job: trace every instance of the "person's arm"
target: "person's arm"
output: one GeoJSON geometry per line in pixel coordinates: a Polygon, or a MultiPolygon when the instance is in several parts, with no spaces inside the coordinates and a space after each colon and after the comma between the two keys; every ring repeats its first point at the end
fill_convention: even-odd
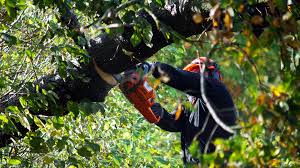
{"type": "Polygon", "coordinates": [[[182,112],[180,116],[176,121],[175,118],[175,114],[172,114],[166,111],[159,103],[155,103],[151,108],[153,112],[156,116],[160,116],[160,121],[157,123],[155,124],[158,126],[162,129],[171,132],[181,132],[182,128],[184,124],[184,113],[182,112]]]}
{"type": "MultiPolygon", "coordinates": [[[[162,63],[158,62],[154,64],[153,76],[160,79],[164,83],[174,88],[184,92],[189,95],[201,98],[201,86],[200,82],[201,74],[197,73],[190,72],[175,68],[169,65],[162,63]]],[[[204,87],[205,95],[215,110],[224,111],[235,111],[235,107],[231,97],[229,93],[224,84],[214,79],[204,77],[204,87]]]]}
{"type": "MultiPolygon", "coordinates": [[[[200,97],[201,96],[200,87],[200,73],[195,73],[186,71],[176,68],[173,67],[167,64],[156,62],[154,65],[153,77],[157,78],[161,79],[162,82],[174,88],[196,97],[200,97]]],[[[209,82],[209,78],[205,78],[206,82],[209,82]]],[[[209,85],[209,83],[208,84],[205,85],[209,85]]]]}

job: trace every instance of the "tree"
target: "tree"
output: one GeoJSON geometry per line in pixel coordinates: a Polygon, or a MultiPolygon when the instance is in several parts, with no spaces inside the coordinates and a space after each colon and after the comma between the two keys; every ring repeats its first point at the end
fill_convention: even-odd
{"type": "MultiPolygon", "coordinates": [[[[3,70],[0,85],[2,89],[1,104],[1,127],[3,131],[1,135],[1,147],[11,142],[11,138],[24,137],[29,130],[33,131],[43,126],[46,121],[35,115],[54,116],[62,116],[71,112],[75,118],[79,115],[80,111],[90,112],[98,110],[101,104],[94,102],[103,102],[111,87],[100,78],[95,70],[94,60],[97,66],[108,73],[114,74],[119,73],[150,57],[167,45],[183,40],[187,49],[190,44],[196,45],[205,44],[202,33],[209,32],[210,42],[207,55],[211,56],[226,49],[234,54],[232,60],[240,60],[241,66],[244,58],[249,60],[248,68],[254,67],[256,76],[259,81],[258,85],[262,92],[254,92],[261,95],[255,98],[260,104],[261,111],[267,111],[275,115],[271,119],[275,120],[285,115],[283,122],[288,122],[291,130],[289,134],[295,133],[294,129],[299,127],[293,116],[297,116],[299,93],[293,91],[297,90],[298,73],[299,33],[299,10],[296,4],[287,5],[286,1],[272,1],[259,3],[250,1],[245,4],[241,1],[234,3],[223,1],[219,3],[203,3],[199,1],[163,1],[157,0],[152,2],[135,0],[131,1],[89,1],[85,2],[77,1],[35,1],[26,3],[22,0],[14,1],[7,1],[2,2],[1,22],[5,21],[2,29],[0,45],[2,49],[2,57],[6,65],[2,66],[3,70]],[[272,83],[261,81],[256,58],[254,52],[263,45],[276,48],[271,51],[279,56],[284,67],[280,71],[282,84],[270,87],[272,83]],[[52,68],[50,63],[39,72],[42,61],[49,62],[51,58],[57,68],[52,68]],[[23,55],[23,60],[30,66],[24,67],[19,62],[18,55],[23,55]],[[90,38],[96,33],[89,33],[100,29],[100,35],[95,38],[90,38]],[[31,3],[39,12],[34,13],[31,7],[31,3]],[[44,75],[46,69],[56,71],[44,75]],[[30,73],[21,71],[30,68],[30,73]],[[34,15],[38,16],[37,19],[30,19],[34,15]],[[82,23],[92,23],[83,27],[82,23]],[[77,16],[83,17],[79,21],[77,16]],[[44,24],[41,20],[48,20],[44,24]],[[26,13],[31,11],[31,15],[26,13]],[[12,62],[16,65],[8,64],[12,62]]],[[[82,148],[81,152],[88,154],[89,150],[82,148]]],[[[61,118],[57,117],[58,129],[61,118]]],[[[30,141],[36,141],[41,136],[35,135],[36,139],[30,141]]],[[[250,107],[254,106],[252,101],[249,101],[250,107]]],[[[296,135],[291,142],[295,143],[296,135]]],[[[275,64],[270,67],[275,67],[279,64],[275,64]]],[[[254,117],[253,122],[259,119],[254,117]]],[[[265,72],[271,70],[267,68],[265,72]]],[[[216,153],[215,158],[219,157],[216,153]]]]}

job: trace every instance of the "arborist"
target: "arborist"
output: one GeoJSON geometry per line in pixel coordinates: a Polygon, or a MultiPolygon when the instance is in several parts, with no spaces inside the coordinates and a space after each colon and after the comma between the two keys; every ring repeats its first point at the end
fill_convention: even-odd
{"type": "Polygon", "coordinates": [[[210,153],[214,151],[216,147],[212,143],[214,139],[219,138],[227,139],[234,133],[230,126],[235,125],[236,119],[236,110],[232,98],[222,81],[222,77],[218,65],[212,60],[201,57],[194,60],[183,69],[178,69],[166,64],[157,62],[152,64],[148,63],[143,63],[121,75],[116,76],[112,76],[103,72],[97,67],[95,67],[98,73],[104,80],[113,85],[120,83],[119,87],[128,99],[145,118],[148,121],[155,124],[164,130],[172,132],[181,132],[181,145],[184,163],[199,163],[199,159],[192,157],[188,149],[194,140],[199,144],[199,153],[210,153]],[[189,109],[181,105],[172,113],[167,112],[159,103],[155,102],[155,95],[154,91],[148,83],[147,78],[147,74],[151,74],[156,78],[160,79],[163,83],[187,94],[188,99],[196,110],[189,109]]]}
{"type": "Polygon", "coordinates": [[[217,138],[222,138],[226,139],[233,135],[233,132],[223,128],[220,126],[220,122],[228,127],[235,125],[236,119],[236,110],[231,96],[222,82],[222,77],[218,66],[212,59],[208,60],[204,57],[201,57],[194,60],[182,70],[163,63],[156,63],[152,65],[154,70],[152,75],[156,78],[162,79],[161,81],[166,84],[187,94],[189,100],[196,110],[192,111],[184,107],[180,110],[177,109],[172,113],[167,112],[159,103],[155,103],[150,107],[155,115],[160,117],[160,121],[155,124],[164,130],[172,132],[181,132],[181,145],[184,163],[199,163],[198,159],[191,156],[188,149],[193,141],[194,140],[198,141],[199,147],[199,152],[204,153],[210,153],[214,151],[215,147],[212,142],[217,138]],[[205,69],[203,73],[201,73],[201,68],[206,64],[205,69]],[[211,108],[209,111],[207,102],[211,108]],[[201,74],[203,78],[201,79],[201,74]]]}

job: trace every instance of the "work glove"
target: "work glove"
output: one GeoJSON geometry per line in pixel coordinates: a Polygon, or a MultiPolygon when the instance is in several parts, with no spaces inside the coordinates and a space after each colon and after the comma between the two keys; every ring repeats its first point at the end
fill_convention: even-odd
{"type": "Polygon", "coordinates": [[[151,106],[151,109],[154,114],[156,117],[160,117],[162,120],[162,118],[164,114],[164,110],[160,104],[158,103],[153,103],[155,104],[151,106]]]}
{"type": "Polygon", "coordinates": [[[144,63],[140,63],[135,66],[138,68],[142,68],[144,72],[146,75],[151,74],[153,73],[154,69],[154,64],[151,62],[142,62],[144,63]]]}

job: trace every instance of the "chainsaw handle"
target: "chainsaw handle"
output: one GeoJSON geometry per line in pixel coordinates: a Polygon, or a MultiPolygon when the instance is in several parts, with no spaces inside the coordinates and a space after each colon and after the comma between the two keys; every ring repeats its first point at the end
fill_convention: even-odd
{"type": "Polygon", "coordinates": [[[148,110],[143,109],[139,109],[136,107],[139,111],[149,123],[153,123],[157,124],[160,120],[161,118],[160,116],[156,116],[151,109],[151,108],[146,109],[148,110]]]}

